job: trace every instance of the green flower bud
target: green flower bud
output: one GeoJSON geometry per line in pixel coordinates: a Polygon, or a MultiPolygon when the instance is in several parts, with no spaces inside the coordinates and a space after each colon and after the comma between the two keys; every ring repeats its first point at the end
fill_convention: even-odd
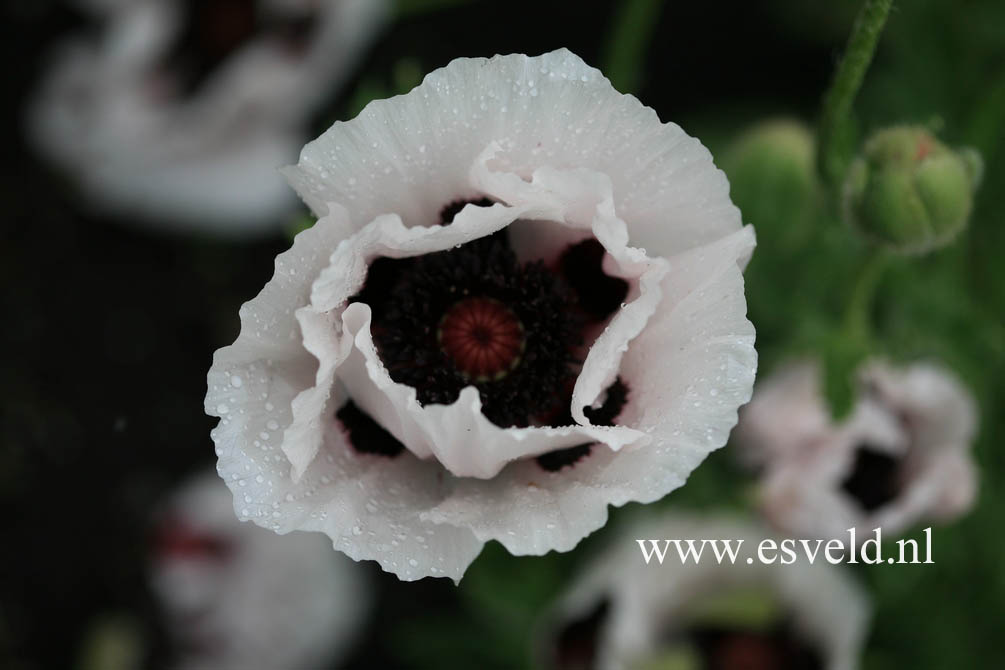
{"type": "Polygon", "coordinates": [[[814,161],[815,147],[813,134],[807,126],[795,120],[773,119],[758,123],[740,135],[724,154],[721,163],[730,180],[730,196],[743,213],[744,220],[754,224],[762,234],[768,230],[772,239],[784,246],[797,243],[807,227],[801,224],[812,217],[820,200],[822,189],[816,173],[814,161]]]}
{"type": "Polygon", "coordinates": [[[901,126],[879,131],[866,142],[863,153],[850,165],[844,187],[844,208],[846,219],[871,239],[901,252],[920,253],[946,245],[965,227],[972,208],[974,193],[980,180],[982,163],[978,153],[971,149],[952,150],[936,139],[925,127],[901,126]]]}

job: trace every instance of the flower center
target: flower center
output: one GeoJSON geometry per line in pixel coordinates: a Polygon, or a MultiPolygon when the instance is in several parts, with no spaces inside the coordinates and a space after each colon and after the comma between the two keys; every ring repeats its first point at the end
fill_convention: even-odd
{"type": "Polygon", "coordinates": [[[597,602],[589,612],[580,618],[569,621],[556,635],[552,652],[552,666],[559,669],[584,668],[595,667],[597,659],[598,634],[610,615],[611,599],[605,598],[597,602]]]}
{"type": "Polygon", "coordinates": [[[306,9],[299,12],[292,8],[281,11],[270,11],[258,8],[257,3],[250,0],[184,0],[181,4],[184,21],[172,47],[161,64],[161,69],[177,76],[180,97],[185,98],[195,94],[208,79],[223,63],[251,40],[264,36],[275,39],[295,53],[304,49],[317,21],[316,10],[306,9]]]}
{"type": "Polygon", "coordinates": [[[751,631],[730,627],[703,627],[691,631],[689,636],[696,644],[705,663],[701,666],[713,669],[727,669],[740,668],[752,670],[766,670],[797,669],[814,670],[824,667],[819,653],[796,636],[787,625],[764,631],[751,631]]]}
{"type": "MultiPolygon", "coordinates": [[[[451,404],[465,386],[475,385],[481,398],[483,415],[500,427],[573,424],[568,408],[580,362],[581,349],[591,330],[617,310],[628,286],[620,279],[607,277],[602,270],[603,248],[595,240],[571,246],[564,256],[551,264],[538,260],[520,262],[510,243],[506,229],[447,250],[406,258],[377,257],[370,265],[364,285],[349,301],[369,304],[372,315],[371,333],[379,356],[392,380],[415,388],[420,404],[451,404]]],[[[449,202],[440,212],[440,225],[449,225],[465,205],[491,206],[491,200],[449,202]]],[[[588,446],[561,455],[553,465],[556,469],[574,462],[590,451],[588,446]]],[[[625,404],[616,391],[610,404],[611,417],[597,416],[592,421],[613,419],[625,404]]]]}
{"type": "Polygon", "coordinates": [[[513,311],[497,300],[486,297],[473,297],[461,300],[448,309],[441,321],[437,336],[440,346],[457,369],[464,377],[478,381],[499,380],[519,364],[525,345],[524,329],[522,324],[513,311]]]}
{"type": "Polygon", "coordinates": [[[867,444],[862,444],[856,449],[855,460],[851,471],[842,484],[842,488],[857,501],[863,509],[870,512],[890,502],[899,495],[901,487],[900,477],[901,465],[898,459],[867,444]]]}

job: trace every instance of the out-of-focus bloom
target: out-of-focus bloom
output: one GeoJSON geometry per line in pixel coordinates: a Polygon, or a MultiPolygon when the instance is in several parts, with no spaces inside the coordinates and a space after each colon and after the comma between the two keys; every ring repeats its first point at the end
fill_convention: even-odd
{"type": "Polygon", "coordinates": [[[798,453],[820,441],[833,430],[829,412],[819,390],[820,371],[815,363],[802,362],[785,366],[759,381],[751,401],[740,410],[740,418],[734,436],[740,447],[737,451],[738,458],[745,464],[758,468],[792,457],[798,457],[798,453]]]}
{"type": "Polygon", "coordinates": [[[178,649],[176,667],[188,670],[243,670],[249,668],[282,668],[286,670],[315,670],[344,653],[353,642],[369,606],[369,592],[359,566],[326,550],[328,540],[317,534],[299,533],[282,538],[249,524],[241,524],[234,518],[230,493],[214,474],[208,473],[187,483],[168,502],[156,529],[151,581],[173,640],[178,649]]]}
{"type": "Polygon", "coordinates": [[[674,516],[630,525],[609,550],[594,560],[547,616],[541,627],[539,650],[543,666],[557,670],[618,670],[622,669],[735,670],[754,668],[849,670],[857,667],[868,620],[868,606],[862,591],[838,567],[822,562],[808,563],[804,557],[788,565],[744,561],[769,534],[758,526],[724,517],[674,516]],[[744,543],[735,563],[716,561],[707,546],[700,561],[683,563],[671,544],[662,565],[653,557],[647,565],[637,540],[680,540],[683,546],[690,538],[700,547],[702,539],[744,543]]]}
{"type": "Polygon", "coordinates": [[[337,89],[380,24],[387,5],[386,0],[90,0],[84,4],[101,23],[98,37],[77,37],[61,46],[29,112],[29,130],[41,152],[78,182],[84,195],[95,207],[172,228],[241,235],[278,229],[283,213],[296,205],[277,170],[295,157],[306,136],[305,126],[320,104],[337,89]]]}
{"type": "Polygon", "coordinates": [[[459,578],[487,540],[496,539],[515,555],[568,550],[607,520],[607,505],[654,501],[681,485],[708,453],[723,444],[751,390],[756,361],[751,324],[746,320],[742,272],[755,240],[728,197],[728,182],[701,144],[629,96],[619,94],[602,75],[566,50],[531,58],[521,55],[454,60],[407,95],[372,103],[353,122],[339,123],[306,147],[288,179],[321,219],[276,260],[275,277],[241,312],[242,330],[236,343],[217,352],[209,377],[206,411],[222,419],[214,432],[221,475],[238,495],[237,514],[280,532],[301,528],[326,531],[338,549],[357,559],[373,559],[405,580],[432,575],[459,578]]]}
{"type": "Polygon", "coordinates": [[[974,194],[981,178],[982,161],[975,149],[952,150],[935,138],[926,128],[917,126],[899,126],[879,131],[866,142],[863,153],[850,166],[844,187],[845,217],[868,237],[899,251],[919,253],[948,244],[965,226],[973,206],[974,194]]]}
{"type": "Polygon", "coordinates": [[[929,364],[917,364],[898,369],[874,360],[861,369],[862,390],[850,418],[838,424],[831,423],[821,392],[818,366],[806,362],[787,366],[760,383],[752,401],[742,412],[736,435],[739,450],[747,460],[765,465],[760,495],[763,511],[773,524],[784,531],[812,537],[845,537],[849,528],[856,528],[861,538],[877,527],[896,534],[925,519],[950,520],[965,513],[973,504],[977,482],[970,449],[976,426],[976,411],[970,394],[947,371],[929,364]]]}

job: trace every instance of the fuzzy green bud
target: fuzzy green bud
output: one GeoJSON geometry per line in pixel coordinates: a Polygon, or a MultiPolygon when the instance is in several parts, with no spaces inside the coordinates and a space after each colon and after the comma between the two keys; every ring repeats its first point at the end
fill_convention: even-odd
{"type": "Polygon", "coordinates": [[[863,152],[850,166],[844,185],[844,211],[846,219],[869,238],[901,252],[920,253],[943,246],[952,240],[965,226],[972,210],[974,193],[980,181],[982,164],[978,153],[971,149],[953,150],[941,143],[925,127],[901,126],[879,131],[866,142],[863,152]]]}
{"type": "Polygon", "coordinates": [[[804,124],[790,119],[771,119],[756,124],[745,131],[727,148],[720,162],[730,181],[731,198],[740,208],[746,221],[753,223],[761,232],[770,231],[771,236],[784,247],[796,242],[807,229],[806,223],[816,212],[822,189],[814,165],[815,146],[813,132],[804,124]]]}

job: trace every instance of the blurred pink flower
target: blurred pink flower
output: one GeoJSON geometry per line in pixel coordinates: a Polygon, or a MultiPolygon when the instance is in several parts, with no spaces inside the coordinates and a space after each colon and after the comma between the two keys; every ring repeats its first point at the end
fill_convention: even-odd
{"type": "Polygon", "coordinates": [[[751,401],[740,410],[740,420],[733,435],[741,447],[735,452],[743,463],[758,468],[785,458],[794,457],[829,434],[833,431],[828,409],[823,402],[818,389],[820,371],[813,361],[787,365],[770,375],[759,380],[751,401]]]}
{"type": "Polygon", "coordinates": [[[342,655],[354,641],[370,604],[370,594],[361,569],[345,558],[329,555],[324,537],[301,532],[285,539],[253,526],[240,523],[234,518],[230,493],[214,474],[209,473],[189,481],[168,501],[158,523],[151,567],[152,584],[178,652],[176,667],[188,670],[243,670],[247,668],[282,668],[286,670],[314,670],[342,655]]]}
{"type": "Polygon", "coordinates": [[[634,522],[625,527],[610,544],[610,548],[591,561],[545,616],[538,629],[538,652],[541,666],[557,670],[659,668],[820,668],[824,670],[852,670],[857,667],[867,630],[870,609],[864,592],[841,568],[822,561],[810,563],[802,555],[794,564],[751,562],[744,561],[771,532],[757,525],[733,517],[672,514],[634,522]],[[683,563],[671,548],[661,565],[654,558],[647,565],[636,541],[640,539],[677,540],[725,540],[744,543],[736,563],[717,563],[707,545],[701,561],[683,563]]]}
{"type": "Polygon", "coordinates": [[[98,36],[78,36],[59,46],[29,112],[29,131],[39,151],[73,178],[93,207],[167,228],[245,236],[277,229],[295,204],[277,169],[293,159],[306,137],[305,126],[324,99],[338,89],[381,24],[387,0],[209,0],[203,3],[169,0],[79,0],[101,25],[98,36]]]}
{"type": "Polygon", "coordinates": [[[976,426],[974,399],[950,373],[937,366],[921,363],[899,369],[875,360],[860,370],[861,393],[851,416],[841,423],[832,423],[819,389],[819,369],[807,361],[784,368],[761,382],[751,403],[743,409],[736,436],[739,449],[764,464],[760,495],[763,512],[774,525],[785,531],[811,537],[846,537],[848,528],[856,528],[860,539],[877,527],[895,535],[924,520],[950,520],[963,514],[972,506],[976,493],[977,479],[970,449],[976,426]]]}
{"type": "Polygon", "coordinates": [[[514,555],[566,551],[607,521],[607,505],[655,501],[681,485],[708,453],[723,444],[751,390],[756,363],[753,328],[745,317],[742,271],[755,242],[728,197],[728,182],[701,144],[629,96],[619,94],[602,75],[565,49],[534,58],[518,55],[454,60],[407,95],[372,103],[354,121],[336,124],[304,150],[286,176],[321,219],[277,259],[274,279],[241,310],[242,332],[234,344],[217,352],[210,372],[206,411],[222,419],[214,432],[221,474],[236,493],[238,515],[279,532],[320,529],[353,559],[373,559],[406,581],[432,575],[459,579],[487,540],[498,540],[514,555]]]}

